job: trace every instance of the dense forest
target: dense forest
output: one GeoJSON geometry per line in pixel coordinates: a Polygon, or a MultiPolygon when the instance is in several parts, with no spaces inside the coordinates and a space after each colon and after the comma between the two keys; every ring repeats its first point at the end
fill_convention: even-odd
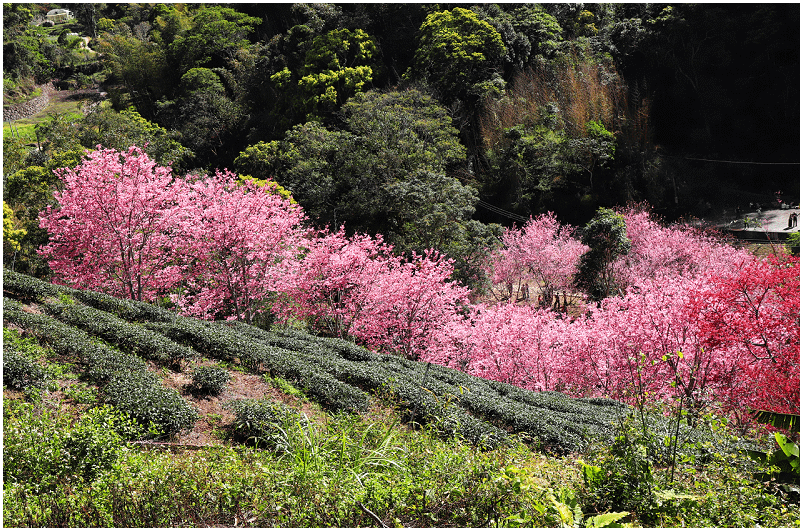
{"type": "MultiPolygon", "coordinates": [[[[402,252],[436,247],[463,262],[500,234],[498,228],[550,210],[569,223],[585,223],[599,207],[646,201],[667,220],[687,215],[703,216],[752,202],[768,203],[779,189],[788,199],[800,197],[795,164],[798,144],[794,129],[800,110],[798,47],[792,31],[800,20],[800,8],[792,4],[500,4],[231,4],[73,4],[75,20],[49,27],[45,14],[56,4],[9,4],[4,9],[4,97],[8,103],[52,79],[59,88],[100,87],[109,99],[85,115],[54,115],[36,132],[40,149],[32,153],[4,134],[4,198],[24,226],[44,205],[31,203],[31,183],[46,187],[50,179],[30,167],[52,169],[76,161],[81,149],[98,145],[120,149],[147,143],[147,153],[181,173],[225,168],[260,179],[270,178],[287,188],[317,224],[346,225],[348,232],[380,233],[402,252]],[[91,38],[88,48],[79,46],[77,34],[91,38]]],[[[43,237],[28,223],[29,238],[43,237]]],[[[470,278],[462,263],[461,280],[470,278]]]]}

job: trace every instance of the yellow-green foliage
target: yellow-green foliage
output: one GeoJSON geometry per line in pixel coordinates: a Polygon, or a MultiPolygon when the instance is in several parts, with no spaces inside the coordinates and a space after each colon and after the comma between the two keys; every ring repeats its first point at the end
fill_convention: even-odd
{"type": "Polygon", "coordinates": [[[451,11],[443,11],[430,14],[420,28],[419,35],[419,42],[411,72],[412,77],[426,79],[441,93],[442,99],[446,102],[451,101],[463,92],[488,81],[500,66],[500,62],[507,52],[501,36],[488,22],[479,19],[476,13],[467,9],[455,8],[451,11]]]}
{"type": "MultiPolygon", "coordinates": [[[[354,94],[361,92],[372,82],[376,67],[377,47],[372,38],[364,31],[360,29],[353,30],[342,29],[333,31],[315,38],[305,58],[305,64],[301,70],[298,85],[305,96],[305,104],[309,112],[309,117],[332,110],[354,94]]],[[[287,76],[284,72],[280,72],[279,81],[287,76]]]]}
{"type": "Polygon", "coordinates": [[[21,249],[20,240],[28,233],[23,229],[15,229],[16,219],[12,210],[4,200],[3,205],[3,241],[5,245],[9,245],[12,249],[17,251],[21,249]]]}

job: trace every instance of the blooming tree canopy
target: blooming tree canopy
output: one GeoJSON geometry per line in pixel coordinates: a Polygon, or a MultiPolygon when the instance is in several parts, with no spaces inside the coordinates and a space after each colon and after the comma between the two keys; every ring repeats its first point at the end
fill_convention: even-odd
{"type": "Polygon", "coordinates": [[[250,322],[270,294],[283,290],[294,256],[303,240],[302,222],[304,218],[301,208],[277,193],[275,182],[261,186],[250,180],[238,182],[235,175],[226,170],[211,176],[204,176],[186,184],[186,190],[177,200],[172,213],[179,235],[181,251],[186,260],[185,273],[186,290],[176,296],[175,300],[187,313],[207,318],[226,316],[250,322]]]}
{"type": "Polygon", "coordinates": [[[172,177],[170,168],[157,166],[143,151],[135,146],[124,152],[98,147],[98,151],[88,152],[87,158],[76,167],[56,170],[63,183],[63,190],[54,194],[59,206],[49,207],[40,214],[40,225],[50,232],[50,242],[39,251],[61,282],[137,300],[151,300],[178,282],[179,268],[173,259],[172,208],[183,189],[183,182],[172,177]]]}

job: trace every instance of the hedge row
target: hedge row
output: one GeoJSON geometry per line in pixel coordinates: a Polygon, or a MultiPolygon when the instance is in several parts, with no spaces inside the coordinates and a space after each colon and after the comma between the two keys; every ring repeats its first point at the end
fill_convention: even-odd
{"type": "Polygon", "coordinates": [[[111,313],[124,320],[142,322],[146,321],[159,322],[167,322],[175,319],[177,314],[173,312],[149,303],[138,301],[113,297],[105,294],[87,290],[73,290],[70,294],[77,300],[88,306],[111,313]]]}
{"type": "Polygon", "coordinates": [[[344,383],[326,373],[314,369],[310,359],[301,352],[294,352],[253,341],[231,329],[218,323],[211,323],[188,318],[179,318],[172,323],[150,323],[148,327],[181,344],[190,345],[196,350],[211,358],[231,362],[238,362],[256,372],[267,371],[273,376],[280,376],[295,383],[323,405],[333,410],[342,410],[354,412],[365,411],[369,405],[369,397],[362,391],[344,383]]]}
{"type": "Polygon", "coordinates": [[[148,321],[161,322],[175,319],[176,313],[145,302],[117,298],[101,293],[88,290],[73,289],[68,287],[49,283],[27,275],[3,268],[3,290],[18,300],[44,302],[48,297],[55,298],[62,294],[73,298],[87,305],[113,314],[128,321],[148,321]]]}
{"type": "MultiPolygon", "coordinates": [[[[507,431],[522,432],[553,450],[562,451],[581,450],[592,438],[613,438],[615,422],[630,410],[616,401],[574,399],[560,393],[537,393],[523,390],[508,384],[480,379],[445,367],[422,364],[394,356],[376,354],[343,339],[318,337],[290,328],[277,328],[267,331],[243,323],[209,322],[180,317],[154,306],[120,300],[100,294],[70,290],[74,298],[115,314],[124,320],[143,319],[152,321],[145,324],[148,329],[187,347],[191,347],[211,358],[241,364],[256,372],[264,371],[290,380],[324,405],[334,410],[363,411],[369,406],[367,392],[388,391],[405,410],[406,419],[423,423],[433,422],[445,432],[456,433],[476,443],[492,445],[503,439],[507,431]]],[[[53,294],[68,288],[50,289],[18,274],[16,292],[53,294]]],[[[92,312],[50,304],[63,315],[69,312],[86,324],[92,312]]],[[[106,318],[91,324],[90,331],[120,345],[99,328],[112,326],[114,319],[106,318]]]]}
{"type": "Polygon", "coordinates": [[[93,335],[103,339],[123,350],[132,353],[161,364],[167,364],[171,366],[180,366],[181,362],[196,357],[196,352],[190,348],[177,343],[140,325],[134,324],[102,310],[78,304],[45,303],[46,310],[61,321],[77,327],[93,335]]]}
{"type": "Polygon", "coordinates": [[[137,356],[119,351],[93,339],[85,332],[47,315],[27,313],[4,303],[4,321],[14,323],[38,338],[40,342],[48,345],[58,354],[76,358],[83,365],[85,376],[102,387],[105,401],[125,412],[145,426],[154,426],[154,435],[169,435],[191,427],[197,419],[197,413],[175,390],[164,388],[160,381],[148,371],[145,362],[137,356]]]}
{"type": "Polygon", "coordinates": [[[42,301],[47,297],[57,297],[63,287],[48,283],[30,276],[3,268],[3,291],[13,295],[15,299],[26,301],[42,301]]]}
{"type": "Polygon", "coordinates": [[[13,389],[25,390],[31,387],[43,387],[48,377],[47,373],[44,368],[35,362],[7,345],[5,345],[3,351],[2,373],[3,381],[3,385],[13,389]]]}
{"type": "Polygon", "coordinates": [[[282,404],[262,399],[242,399],[233,401],[226,406],[233,411],[235,416],[233,435],[236,440],[259,447],[265,447],[278,452],[287,451],[289,442],[286,436],[286,430],[293,428],[295,424],[301,428],[308,428],[307,419],[301,416],[294,410],[282,404]]]}
{"type": "Polygon", "coordinates": [[[304,363],[319,374],[326,373],[338,380],[368,391],[379,391],[387,393],[396,401],[395,405],[404,408],[406,421],[413,420],[421,424],[432,423],[445,435],[458,435],[478,445],[486,447],[494,447],[507,437],[505,432],[469,414],[458,405],[454,394],[446,392],[436,393],[422,387],[422,374],[420,370],[424,365],[392,356],[376,354],[343,340],[320,338],[288,329],[280,329],[269,332],[240,323],[224,325],[266,346],[277,346],[292,350],[304,359],[304,363]],[[397,370],[399,364],[402,370],[397,370]]]}
{"type": "Polygon", "coordinates": [[[4,321],[11,322],[26,330],[30,334],[36,336],[40,342],[49,346],[57,353],[67,357],[76,358],[84,366],[85,374],[90,380],[103,384],[107,382],[113,374],[118,373],[146,371],[146,364],[142,359],[134,355],[124,353],[94,340],[85,332],[67,324],[63,323],[48,315],[29,313],[9,307],[5,307],[3,316],[4,321]]]}
{"type": "Polygon", "coordinates": [[[461,424],[457,431],[470,440],[503,438],[500,429],[526,434],[552,450],[561,451],[577,451],[585,448],[595,438],[613,439],[615,423],[630,410],[622,404],[612,400],[595,401],[571,398],[561,393],[551,392],[540,393],[527,391],[508,384],[480,379],[459,371],[433,364],[429,366],[394,356],[375,354],[344,340],[320,338],[293,329],[275,329],[266,331],[238,323],[225,325],[263,344],[304,352],[319,370],[324,370],[337,378],[367,390],[390,388],[393,394],[420,422],[458,416],[461,424]],[[465,412],[485,421],[481,423],[465,412]]]}

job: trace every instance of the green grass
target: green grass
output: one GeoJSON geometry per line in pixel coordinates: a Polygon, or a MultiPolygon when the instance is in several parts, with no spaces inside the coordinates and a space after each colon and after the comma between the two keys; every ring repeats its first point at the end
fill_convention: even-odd
{"type": "Polygon", "coordinates": [[[13,122],[13,133],[11,125],[7,122],[4,122],[3,129],[3,136],[19,136],[26,143],[35,143],[37,140],[34,126],[45,123],[50,120],[50,113],[66,113],[68,120],[80,120],[84,115],[79,111],[80,107],[80,102],[61,102],[57,104],[50,105],[42,112],[30,117],[13,122]]]}

